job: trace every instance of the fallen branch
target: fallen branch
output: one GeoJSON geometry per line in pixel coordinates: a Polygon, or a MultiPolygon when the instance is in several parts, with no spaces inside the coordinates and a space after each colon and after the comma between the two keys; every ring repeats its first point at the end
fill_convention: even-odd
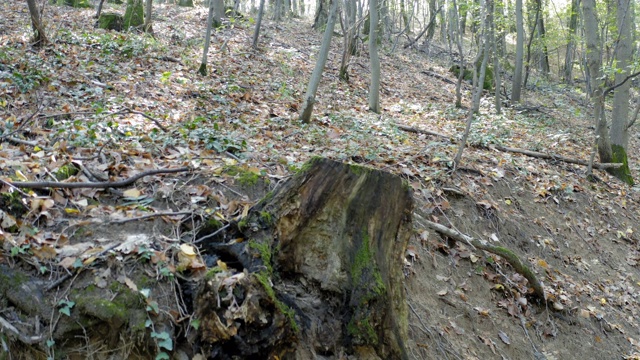
{"type": "Polygon", "coordinates": [[[185,172],[191,169],[187,167],[181,167],[183,168],[150,170],[135,175],[129,178],[123,180],[111,182],[78,182],[74,183],[58,182],[6,182],[9,184],[18,188],[42,189],[49,188],[65,188],[69,189],[86,188],[120,188],[128,186],[132,184],[141,178],[147,176],[166,173],[172,173],[185,172]]]}
{"type": "MultiPolygon", "coordinates": [[[[515,148],[511,148],[502,146],[495,146],[494,148],[500,151],[517,153],[529,156],[543,159],[556,160],[563,162],[585,166],[589,166],[589,162],[584,160],[568,158],[560,155],[543,153],[539,152],[515,148]]],[[[603,170],[620,167],[624,164],[618,163],[593,163],[592,167],[603,170]]]]}
{"type": "Polygon", "coordinates": [[[30,336],[23,334],[15,327],[11,323],[4,319],[5,318],[0,317],[0,329],[4,329],[9,332],[15,335],[23,344],[28,345],[32,345],[40,342],[44,338],[41,336],[30,336]]]}
{"type": "Polygon", "coordinates": [[[162,131],[167,132],[168,132],[168,129],[161,124],[160,121],[142,112],[138,111],[125,107],[125,110],[131,113],[140,115],[154,122],[162,131]]]}
{"type": "Polygon", "coordinates": [[[181,212],[164,212],[149,214],[138,217],[121,219],[109,221],[109,223],[114,224],[121,224],[130,222],[137,221],[145,220],[150,218],[166,216],[172,216],[189,215],[193,214],[193,211],[185,211],[181,212]]]}
{"type": "Polygon", "coordinates": [[[503,247],[492,245],[482,240],[475,239],[445,226],[424,219],[427,226],[428,226],[437,232],[443,234],[456,241],[463,242],[468,245],[500,256],[506,260],[516,271],[527,279],[530,285],[534,289],[533,295],[542,300],[545,301],[546,299],[542,285],[534,274],[520,259],[517,255],[510,250],[503,247]]]}
{"type": "Polygon", "coordinates": [[[431,135],[434,136],[445,138],[450,140],[451,136],[431,131],[413,127],[401,124],[396,123],[395,125],[401,130],[414,133],[431,135]]]}

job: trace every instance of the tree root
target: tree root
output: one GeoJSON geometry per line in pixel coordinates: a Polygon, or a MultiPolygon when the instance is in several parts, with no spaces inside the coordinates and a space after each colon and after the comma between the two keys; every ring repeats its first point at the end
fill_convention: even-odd
{"type": "Polygon", "coordinates": [[[503,247],[488,244],[486,241],[475,239],[445,226],[424,219],[427,226],[428,226],[437,232],[443,234],[456,241],[460,241],[475,248],[477,248],[501,256],[520,274],[526,278],[533,289],[533,295],[544,302],[546,299],[542,285],[535,275],[520,259],[517,255],[510,250],[503,247]]]}

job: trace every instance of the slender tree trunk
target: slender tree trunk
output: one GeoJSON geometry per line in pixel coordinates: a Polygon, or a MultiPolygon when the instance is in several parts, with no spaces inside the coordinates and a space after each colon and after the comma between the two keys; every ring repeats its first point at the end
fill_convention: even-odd
{"type": "Polygon", "coordinates": [[[324,34],[322,43],[314,70],[308,85],[300,118],[302,122],[306,123],[310,122],[314,104],[315,104],[315,97],[328,56],[332,36],[336,20],[337,5],[339,0],[331,0],[331,7],[327,24],[324,34]]]}
{"type": "Polygon", "coordinates": [[[522,80],[524,45],[524,28],[522,0],[515,0],[516,32],[517,32],[516,39],[516,44],[515,67],[512,86],[512,102],[519,102],[521,97],[522,80]]]}
{"type": "Polygon", "coordinates": [[[260,0],[260,3],[258,13],[258,17],[256,22],[256,26],[254,31],[252,43],[252,47],[257,50],[257,47],[259,36],[261,25],[261,24],[263,17],[265,4],[265,0],[260,0]]]}
{"type": "Polygon", "coordinates": [[[377,41],[378,33],[378,0],[369,0],[370,12],[369,45],[371,73],[371,81],[369,91],[369,110],[378,113],[380,112],[379,101],[380,75],[380,63],[378,55],[377,41]]]}
{"type": "Polygon", "coordinates": [[[149,34],[153,34],[152,21],[152,7],[153,5],[152,0],[145,0],[145,13],[144,18],[145,22],[144,27],[145,32],[149,34]]]}
{"type": "Polygon", "coordinates": [[[607,123],[604,111],[604,100],[603,87],[604,83],[601,74],[601,66],[602,62],[601,55],[601,46],[600,37],[598,31],[598,22],[596,16],[596,7],[595,0],[582,0],[582,5],[584,20],[585,41],[587,46],[586,57],[587,65],[589,69],[589,75],[591,87],[591,97],[594,107],[594,117],[596,128],[595,135],[600,162],[604,163],[608,163],[612,162],[612,154],[611,147],[607,131],[607,123]]]}
{"type": "MultiPolygon", "coordinates": [[[[629,133],[628,129],[629,115],[630,81],[626,81],[625,83],[617,87],[614,92],[612,115],[612,121],[610,131],[610,136],[612,149],[613,161],[619,163],[624,163],[622,167],[616,169],[612,169],[611,173],[628,184],[633,186],[633,180],[630,174],[627,152],[628,148],[629,133]]],[[[630,74],[629,67],[633,58],[633,49],[632,24],[634,17],[631,0],[617,0],[616,19],[617,27],[619,32],[615,55],[618,70],[615,76],[615,84],[621,84],[630,74]]]]}
{"type": "MultiPolygon", "coordinates": [[[[456,86],[456,101],[455,105],[458,109],[462,107],[462,101],[461,87],[464,76],[465,66],[465,62],[462,41],[463,30],[461,21],[456,17],[453,24],[456,30],[455,29],[454,39],[457,46],[460,59],[460,72],[458,75],[458,80],[456,86]]],[[[458,14],[459,10],[456,0],[453,0],[454,11],[458,14]]]]}
{"type": "Polygon", "coordinates": [[[100,1],[97,7],[95,18],[98,19],[100,18],[101,13],[105,0],[100,0],[100,1]]]}
{"type": "Polygon", "coordinates": [[[41,20],[39,12],[35,0],[27,0],[28,7],[31,20],[32,28],[34,33],[33,42],[35,46],[42,46],[48,43],[43,24],[41,20]]]}
{"type": "Polygon", "coordinates": [[[500,80],[500,66],[498,58],[497,46],[496,41],[496,28],[494,18],[495,8],[495,4],[494,0],[487,0],[488,6],[488,18],[487,20],[489,25],[487,30],[489,34],[489,42],[491,46],[492,51],[493,65],[494,69],[493,70],[495,85],[495,93],[494,95],[496,114],[501,114],[501,106],[500,89],[501,85],[500,80]]]}
{"type": "Polygon", "coordinates": [[[576,46],[576,31],[578,24],[578,14],[579,10],[580,0],[572,0],[571,5],[571,10],[569,21],[569,29],[568,33],[566,51],[563,72],[563,78],[566,84],[573,84],[573,73],[572,75],[573,68],[574,54],[576,46]]]}
{"type": "Polygon", "coordinates": [[[548,76],[550,72],[548,53],[548,50],[546,40],[546,32],[544,24],[544,13],[543,4],[542,0],[536,0],[537,12],[538,12],[537,21],[537,33],[539,42],[541,46],[539,50],[540,58],[540,68],[542,73],[546,76],[548,76]]]}
{"type": "Polygon", "coordinates": [[[349,77],[348,69],[351,57],[355,53],[356,37],[355,24],[356,14],[356,5],[355,0],[345,0],[344,6],[343,30],[344,36],[343,51],[339,73],[339,77],[341,80],[348,81],[349,77]]]}
{"type": "Polygon", "coordinates": [[[209,0],[212,1],[214,6],[213,9],[213,27],[216,28],[222,26],[222,20],[225,14],[224,5],[224,0],[209,0]]]}
{"type": "Polygon", "coordinates": [[[203,53],[201,64],[198,72],[204,77],[207,73],[207,57],[210,43],[211,33],[213,25],[214,17],[214,8],[216,0],[209,0],[209,10],[208,14],[206,32],[203,53]]]}

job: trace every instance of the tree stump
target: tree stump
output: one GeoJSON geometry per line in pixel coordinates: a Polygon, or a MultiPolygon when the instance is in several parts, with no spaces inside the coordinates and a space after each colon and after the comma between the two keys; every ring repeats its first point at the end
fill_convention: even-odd
{"type": "Polygon", "coordinates": [[[195,317],[199,322],[199,339],[208,356],[252,358],[308,359],[351,354],[360,359],[407,359],[404,343],[407,336],[407,309],[403,284],[403,258],[412,229],[411,218],[413,203],[409,186],[398,176],[369,168],[317,158],[307,163],[301,171],[274,193],[266,196],[237,227],[244,237],[244,241],[231,244],[222,239],[202,247],[222,258],[201,283],[195,299],[195,317]]]}

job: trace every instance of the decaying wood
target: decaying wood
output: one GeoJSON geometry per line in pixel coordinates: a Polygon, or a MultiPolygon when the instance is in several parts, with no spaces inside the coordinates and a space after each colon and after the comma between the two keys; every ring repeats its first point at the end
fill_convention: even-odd
{"type": "Polygon", "coordinates": [[[451,140],[452,138],[451,136],[443,134],[428,130],[418,128],[405,125],[396,123],[396,125],[399,129],[404,131],[422,134],[425,134],[439,137],[444,138],[451,140]]]}
{"type": "Polygon", "coordinates": [[[529,281],[529,284],[533,290],[533,295],[544,302],[546,298],[542,285],[535,275],[520,259],[515,253],[503,247],[492,245],[483,240],[475,239],[450,228],[424,219],[425,224],[437,232],[447,236],[453,240],[462,242],[474,248],[480,249],[503,257],[515,270],[529,281]]]}
{"type": "MultiPolygon", "coordinates": [[[[563,162],[585,166],[589,166],[589,161],[571,158],[555,154],[544,153],[522,149],[500,146],[494,146],[493,148],[499,151],[517,153],[532,157],[551,160],[555,160],[563,162]]],[[[452,140],[451,136],[432,131],[400,124],[396,124],[398,129],[409,132],[431,135],[452,140]]],[[[622,163],[593,163],[593,168],[604,170],[622,166],[622,163]]]]}
{"type": "Polygon", "coordinates": [[[233,234],[226,238],[209,239],[202,243],[202,251],[217,254],[230,264],[235,263],[236,270],[225,276],[223,271],[201,286],[195,301],[196,318],[201,320],[199,335],[204,349],[213,353],[235,349],[233,354],[243,358],[269,358],[288,354],[297,359],[313,359],[319,356],[342,356],[358,358],[365,353],[372,359],[408,359],[404,344],[407,337],[407,309],[403,284],[402,261],[411,232],[411,217],[413,205],[410,188],[399,176],[373,169],[316,158],[303,167],[303,171],[292,177],[274,194],[268,196],[255,206],[238,226],[243,235],[233,234]],[[247,240],[242,242],[228,241],[241,237],[247,240]],[[229,292],[243,296],[230,299],[229,292]]]}
{"type": "Polygon", "coordinates": [[[185,172],[191,169],[187,167],[181,167],[183,168],[169,169],[159,169],[146,171],[123,180],[110,182],[77,182],[73,183],[61,182],[51,182],[47,181],[41,182],[8,182],[6,183],[17,188],[45,189],[50,188],[65,188],[69,189],[86,188],[119,188],[128,186],[140,179],[147,176],[166,173],[172,173],[185,172]]]}
{"type": "MultiPolygon", "coordinates": [[[[532,157],[551,160],[555,160],[563,162],[585,166],[589,166],[589,161],[582,160],[569,158],[561,155],[544,153],[521,149],[501,146],[495,146],[495,149],[505,152],[510,152],[517,153],[525,155],[532,157]]],[[[593,168],[595,168],[603,170],[620,167],[623,164],[619,163],[593,163],[593,168]]]]}

